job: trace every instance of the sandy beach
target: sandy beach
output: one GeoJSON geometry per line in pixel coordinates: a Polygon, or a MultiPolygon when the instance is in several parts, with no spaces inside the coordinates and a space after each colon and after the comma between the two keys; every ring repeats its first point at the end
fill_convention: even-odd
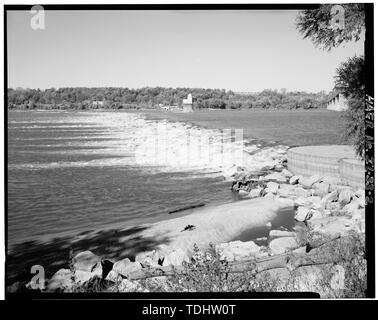
{"type": "Polygon", "coordinates": [[[132,242],[135,237],[148,239],[152,238],[160,244],[155,248],[157,251],[168,252],[180,248],[189,253],[192,251],[194,244],[203,249],[206,249],[210,243],[217,244],[231,241],[247,230],[266,226],[266,224],[271,223],[282,210],[294,209],[294,204],[293,200],[281,198],[273,200],[264,198],[258,198],[216,206],[198,209],[194,209],[191,214],[180,217],[162,221],[148,225],[142,225],[145,229],[136,235],[125,237],[119,240],[126,243],[132,242]],[[194,226],[193,230],[184,230],[186,226],[194,226]]]}

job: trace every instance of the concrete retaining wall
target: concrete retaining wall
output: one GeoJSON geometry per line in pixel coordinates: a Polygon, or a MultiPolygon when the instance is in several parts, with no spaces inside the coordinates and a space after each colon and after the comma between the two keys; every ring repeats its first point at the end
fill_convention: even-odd
{"type": "Polygon", "coordinates": [[[335,145],[331,145],[327,146],[307,146],[288,149],[288,168],[293,174],[308,176],[316,174],[324,176],[338,179],[349,185],[363,188],[365,184],[365,172],[364,163],[356,159],[354,151],[351,146],[335,145]]]}
{"type": "Polygon", "coordinates": [[[357,186],[363,188],[364,188],[365,184],[365,167],[363,162],[356,159],[342,159],[340,162],[340,175],[343,180],[348,184],[352,186],[357,186]]]}

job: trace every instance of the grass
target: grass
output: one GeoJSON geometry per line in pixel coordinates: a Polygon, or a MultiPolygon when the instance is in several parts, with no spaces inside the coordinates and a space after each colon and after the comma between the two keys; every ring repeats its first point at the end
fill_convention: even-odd
{"type": "Polygon", "coordinates": [[[212,111],[208,110],[197,110],[193,113],[150,111],[143,112],[150,119],[167,119],[173,121],[182,121],[191,123],[200,126],[213,129],[222,129],[226,128],[237,129],[243,128],[243,133],[245,138],[253,139],[253,138],[268,144],[274,143],[278,143],[290,146],[340,144],[345,143],[342,136],[344,121],[340,112],[335,112],[321,109],[323,110],[216,110],[212,111]]]}

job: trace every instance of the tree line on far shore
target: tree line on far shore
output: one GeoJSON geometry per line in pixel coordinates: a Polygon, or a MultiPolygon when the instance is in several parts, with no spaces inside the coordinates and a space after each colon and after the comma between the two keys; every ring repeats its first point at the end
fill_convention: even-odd
{"type": "Polygon", "coordinates": [[[239,93],[222,89],[180,88],[147,87],[138,89],[120,88],[109,87],[105,88],[91,88],[77,87],[73,88],[45,89],[47,90],[34,89],[10,88],[7,92],[9,109],[74,109],[78,110],[93,109],[126,109],[157,108],[161,105],[172,106],[182,106],[182,101],[190,92],[193,97],[193,107],[197,109],[246,109],[253,108],[276,109],[310,109],[325,108],[328,96],[324,91],[318,93],[296,92],[288,92],[284,89],[278,90],[266,90],[256,93],[239,93]]]}

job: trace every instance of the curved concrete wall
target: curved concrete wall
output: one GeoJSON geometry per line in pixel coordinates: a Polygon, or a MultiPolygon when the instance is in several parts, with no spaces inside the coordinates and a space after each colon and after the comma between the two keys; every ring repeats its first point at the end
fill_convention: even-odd
{"type": "Polygon", "coordinates": [[[356,159],[342,159],[340,162],[340,175],[343,180],[348,184],[352,186],[357,186],[363,188],[364,188],[365,184],[365,167],[363,162],[356,159]]]}
{"type": "Polygon", "coordinates": [[[364,188],[365,172],[363,162],[355,159],[355,154],[351,146],[335,145],[330,145],[328,146],[307,146],[288,149],[288,169],[294,174],[308,176],[316,174],[324,176],[338,179],[349,185],[364,188]]]}

